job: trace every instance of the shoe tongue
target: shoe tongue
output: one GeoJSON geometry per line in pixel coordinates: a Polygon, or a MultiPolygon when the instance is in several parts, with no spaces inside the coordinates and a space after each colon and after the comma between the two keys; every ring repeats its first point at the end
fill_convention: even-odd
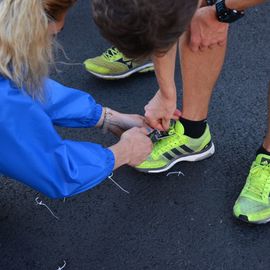
{"type": "Polygon", "coordinates": [[[176,121],[175,126],[174,128],[176,133],[181,135],[184,134],[184,126],[182,125],[180,121],[176,121]]]}
{"type": "Polygon", "coordinates": [[[263,154],[259,154],[258,156],[257,154],[256,161],[256,162],[262,165],[266,165],[270,164],[270,156],[268,155],[263,154]]]}

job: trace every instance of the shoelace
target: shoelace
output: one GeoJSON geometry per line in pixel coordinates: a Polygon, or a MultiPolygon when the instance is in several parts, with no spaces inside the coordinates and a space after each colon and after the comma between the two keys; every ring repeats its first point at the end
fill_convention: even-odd
{"type": "Polygon", "coordinates": [[[244,189],[245,192],[250,192],[255,194],[261,198],[261,199],[265,199],[268,198],[270,189],[270,166],[267,162],[267,164],[261,164],[255,163],[251,170],[251,176],[248,181],[244,189]]]}
{"type": "Polygon", "coordinates": [[[107,51],[103,53],[103,56],[109,60],[116,55],[120,53],[118,49],[114,47],[110,47],[112,48],[107,49],[107,51]]]}
{"type": "Polygon", "coordinates": [[[154,151],[153,154],[158,156],[163,154],[168,151],[168,146],[170,146],[175,143],[176,137],[180,140],[176,141],[181,145],[182,144],[185,142],[184,138],[180,135],[176,133],[175,128],[176,121],[172,121],[169,129],[167,132],[169,136],[169,137],[163,140],[158,141],[155,145],[154,151]]]}

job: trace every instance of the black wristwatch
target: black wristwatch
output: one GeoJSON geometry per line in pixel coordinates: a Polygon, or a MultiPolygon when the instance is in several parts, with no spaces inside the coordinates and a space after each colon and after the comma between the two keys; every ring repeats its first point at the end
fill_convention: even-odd
{"type": "Polygon", "coordinates": [[[205,0],[207,1],[207,5],[213,5],[215,4],[217,16],[217,19],[221,22],[228,23],[232,23],[236,21],[244,16],[244,11],[240,11],[233,9],[228,9],[225,3],[225,0],[216,0],[218,1],[212,0],[205,0]]]}

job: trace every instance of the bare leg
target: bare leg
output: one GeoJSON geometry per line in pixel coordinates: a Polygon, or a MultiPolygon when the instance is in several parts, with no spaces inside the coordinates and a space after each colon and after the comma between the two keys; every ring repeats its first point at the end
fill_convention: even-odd
{"type": "Polygon", "coordinates": [[[181,39],[179,45],[183,85],[183,101],[182,116],[186,119],[195,121],[199,121],[207,118],[208,112],[208,108],[213,90],[213,89],[218,78],[223,65],[226,51],[226,45],[222,47],[216,46],[212,49],[208,49],[203,52],[199,52],[195,53],[190,50],[188,43],[189,38],[187,32],[181,39]]]}
{"type": "Polygon", "coordinates": [[[270,151],[270,84],[269,82],[268,98],[268,128],[266,136],[264,140],[263,146],[269,153],[270,151]]]}

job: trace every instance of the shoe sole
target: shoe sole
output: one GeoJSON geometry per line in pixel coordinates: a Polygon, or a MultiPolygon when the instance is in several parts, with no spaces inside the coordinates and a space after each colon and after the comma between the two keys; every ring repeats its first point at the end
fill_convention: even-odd
{"type": "Polygon", "coordinates": [[[203,151],[199,153],[190,154],[190,155],[183,156],[174,160],[165,167],[161,169],[149,170],[148,170],[137,168],[136,169],[141,172],[148,173],[161,173],[167,171],[171,168],[176,164],[183,161],[192,162],[203,160],[208,158],[212,156],[215,152],[215,147],[213,143],[208,147],[210,148],[208,148],[203,151]]]}
{"type": "Polygon", "coordinates": [[[270,218],[264,220],[258,221],[249,221],[247,216],[241,215],[238,217],[237,216],[233,214],[233,216],[237,219],[242,221],[243,222],[250,224],[258,225],[262,225],[270,222],[270,218]]]}
{"type": "Polygon", "coordinates": [[[97,73],[94,72],[87,69],[86,70],[93,75],[99,78],[105,79],[108,80],[112,80],[123,79],[130,76],[135,73],[144,73],[152,71],[154,71],[154,67],[153,63],[148,63],[146,64],[130,70],[127,72],[121,74],[111,75],[105,75],[97,73]]]}

